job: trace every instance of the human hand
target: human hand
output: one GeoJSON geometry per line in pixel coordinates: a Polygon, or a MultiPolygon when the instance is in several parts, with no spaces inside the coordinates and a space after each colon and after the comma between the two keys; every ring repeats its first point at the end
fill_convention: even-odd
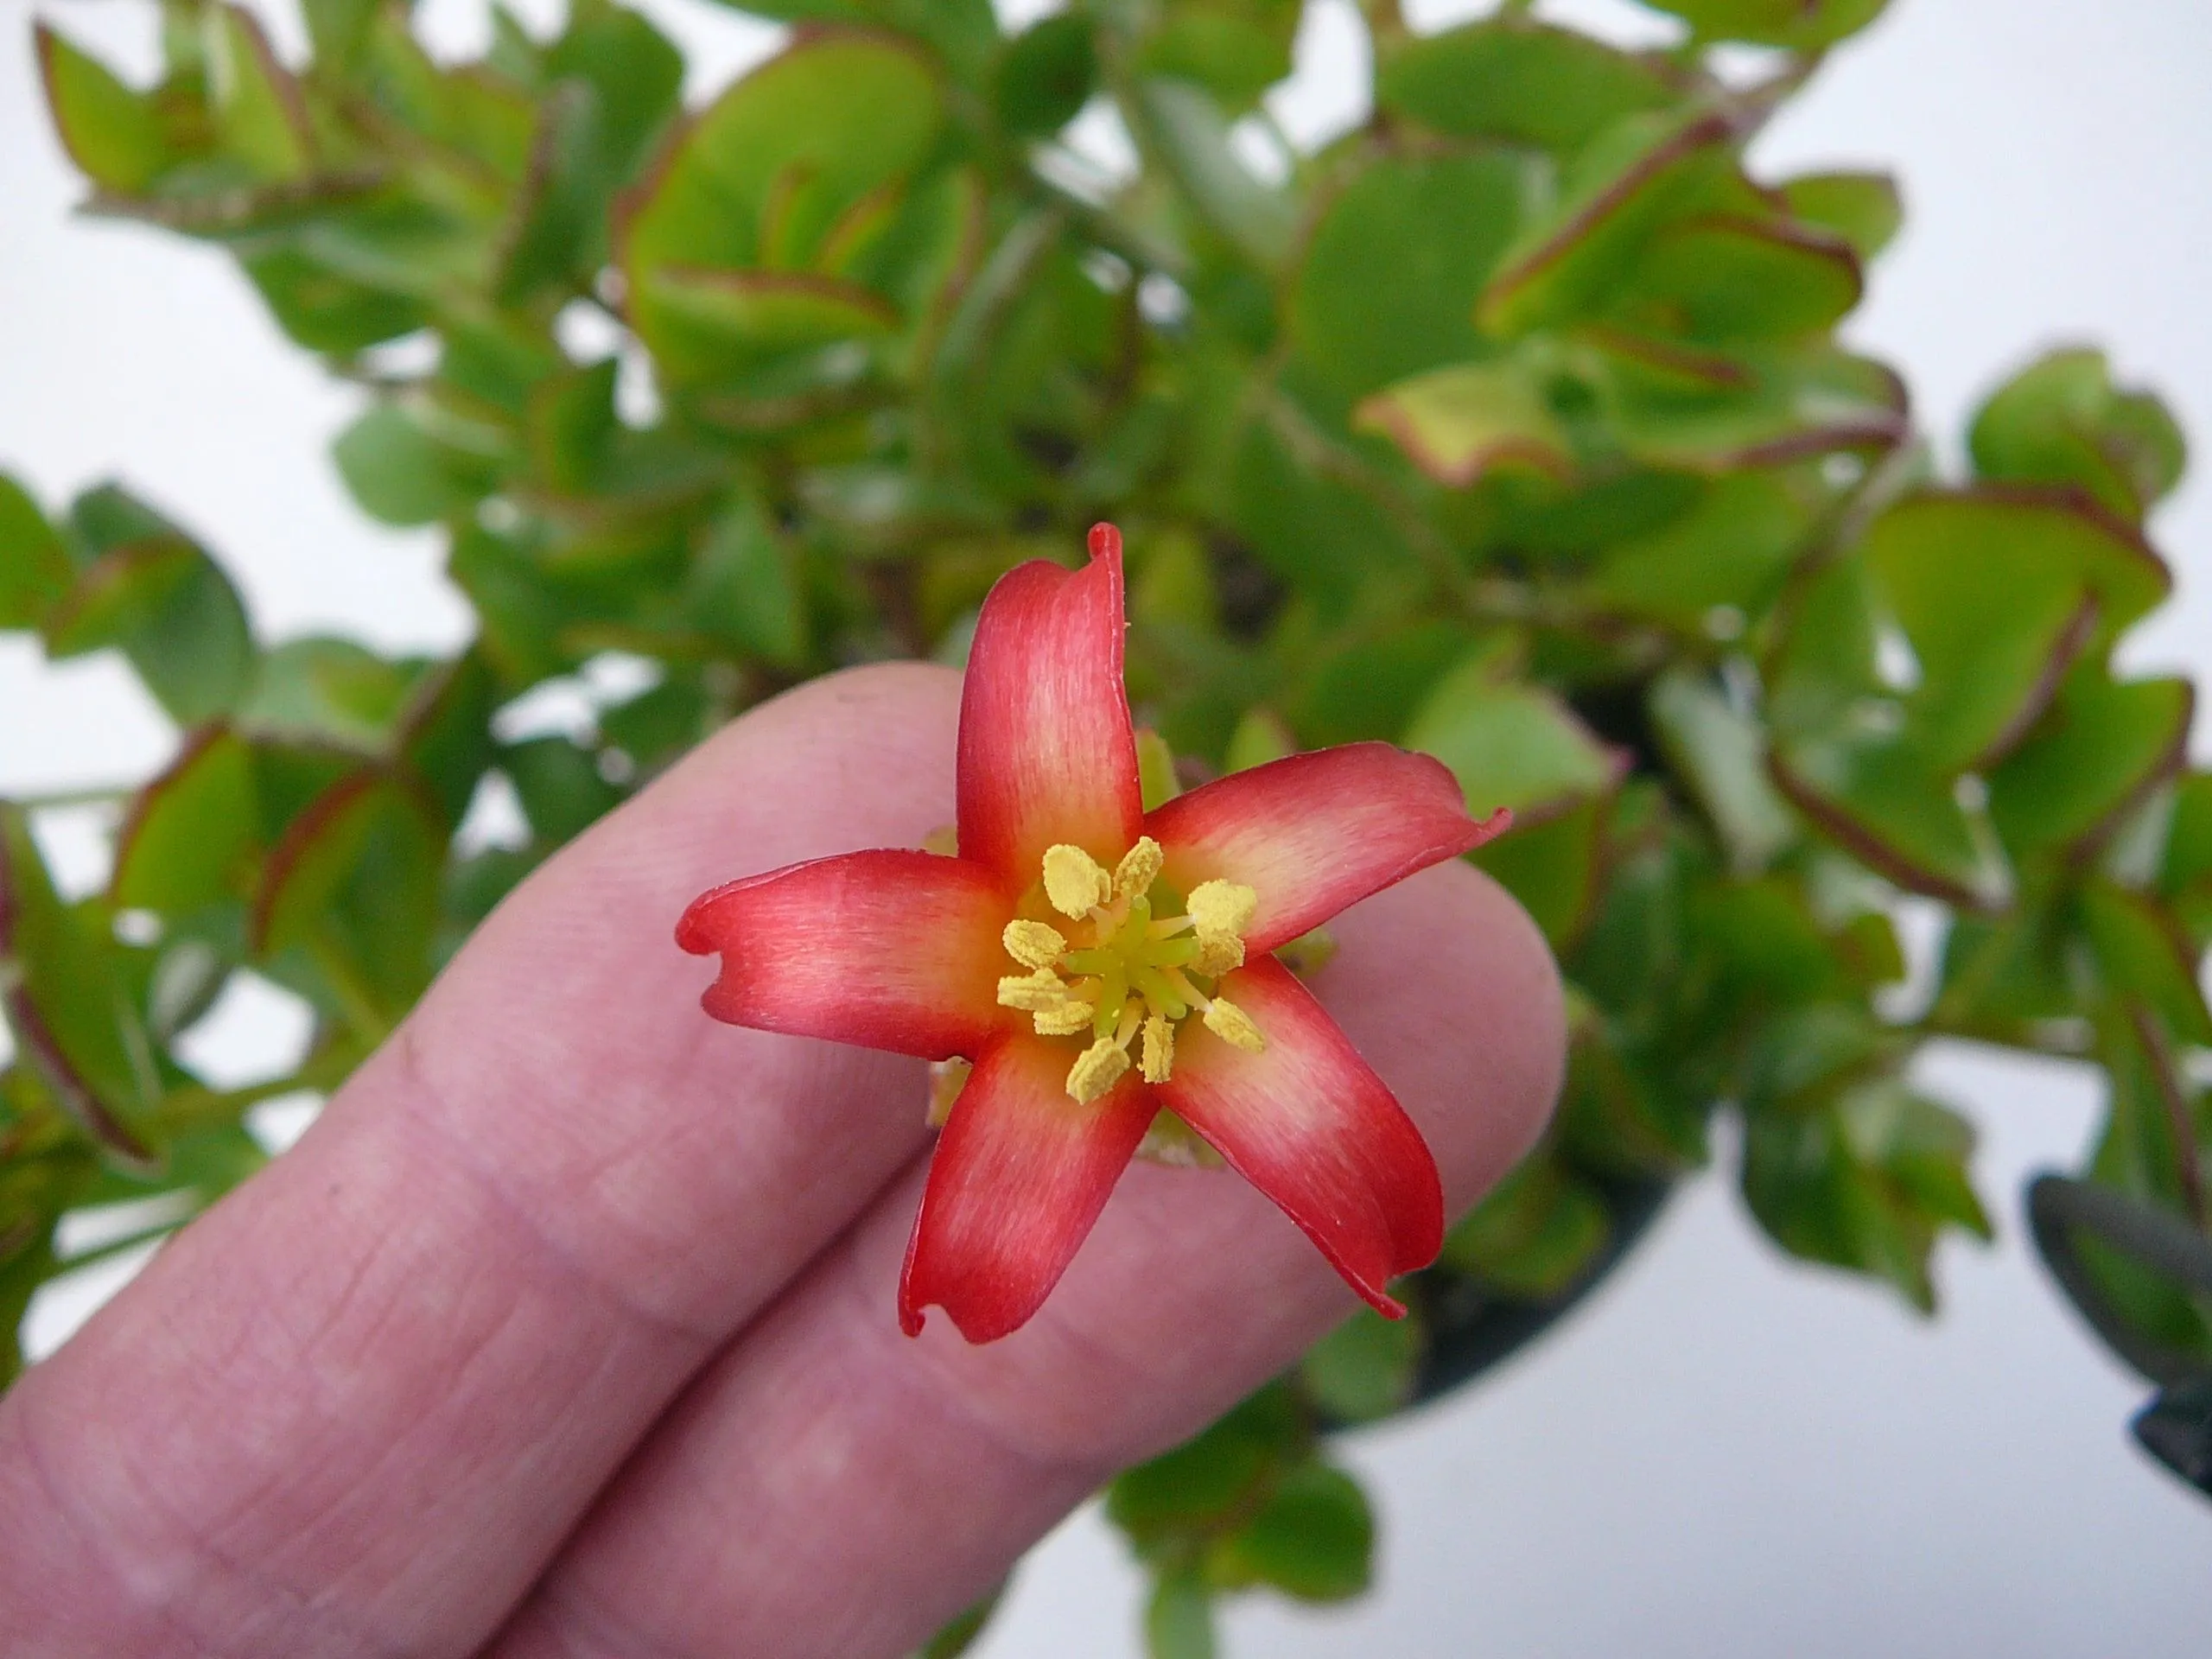
{"type": "MultiPolygon", "coordinates": [[[[995,1581],[1019,1554],[1115,1470],[1182,1439],[1284,1365],[1354,1304],[1323,1258],[1259,1193],[1224,1174],[1135,1166],[1043,1312],[1004,1341],[970,1349],[944,1320],[901,1338],[893,1291],[926,1160],[925,1077],[918,1061],[717,1025],[696,1007],[709,969],[671,943],[672,918],[710,882],[850,848],[910,844],[951,817],[957,676],[906,664],[820,679],[747,715],[556,858],[500,910],[295,1149],[183,1230],[126,1291],[0,1402],[0,1627],[22,1655],[874,1655],[902,1652],[995,1581]]],[[[1563,1045],[1558,988],[1541,943],[1518,907],[1473,869],[1452,862],[1364,901],[1332,925],[1341,949],[1313,988],[1423,1130],[1456,1215],[1526,1148],[1555,1092],[1563,1045]]]]}

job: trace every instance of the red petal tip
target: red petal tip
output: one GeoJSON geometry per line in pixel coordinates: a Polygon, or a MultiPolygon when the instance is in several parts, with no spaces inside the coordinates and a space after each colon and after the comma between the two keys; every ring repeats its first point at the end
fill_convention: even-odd
{"type": "Polygon", "coordinates": [[[1090,557],[1094,561],[1110,557],[1119,559],[1122,552],[1122,537],[1118,528],[1110,523],[1102,522],[1093,525],[1088,533],[1088,550],[1090,557]]]}
{"type": "Polygon", "coordinates": [[[1515,818],[1510,808],[1499,807],[1484,818],[1475,823],[1465,851],[1471,851],[1500,836],[1511,829],[1515,818]]]}

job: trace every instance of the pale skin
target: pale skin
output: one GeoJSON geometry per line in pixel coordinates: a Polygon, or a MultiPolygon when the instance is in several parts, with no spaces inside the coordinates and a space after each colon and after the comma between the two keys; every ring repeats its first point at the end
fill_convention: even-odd
{"type": "MultiPolygon", "coordinates": [[[[1186,1437],[1357,1306],[1313,1246],[1261,1196],[1226,1173],[1134,1166],[1042,1313],[1005,1341],[970,1349],[938,1312],[918,1340],[899,1334],[893,1291],[931,1143],[920,1062],[715,1024],[696,1005],[712,969],[673,945],[672,922],[693,895],[730,877],[844,849],[909,844],[951,819],[959,679],[947,670],[899,664],[819,680],[742,718],[537,874],[493,918],[296,1149],[179,1234],[133,1285],[0,1402],[0,1629],[23,1655],[522,1656],[635,1659],[899,1655],[996,1581],[1025,1548],[1116,1469],[1186,1437]]],[[[1558,984],[1539,937],[1510,898],[1465,864],[1443,865],[1351,909],[1332,925],[1341,949],[1313,988],[1424,1131],[1455,1216],[1506,1170],[1537,1133],[1557,1090],[1563,1039],[1558,984]]]]}

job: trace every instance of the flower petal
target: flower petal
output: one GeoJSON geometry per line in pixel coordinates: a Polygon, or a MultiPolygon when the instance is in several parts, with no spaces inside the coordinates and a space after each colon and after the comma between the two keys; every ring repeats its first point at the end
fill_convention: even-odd
{"type": "Polygon", "coordinates": [[[931,1058],[975,1054],[1008,1023],[995,1002],[996,978],[1008,965],[998,937],[1010,912],[1010,899],[988,871],[969,861],[911,850],[876,849],[822,858],[728,884],[695,899],[677,925],[677,943],[692,954],[721,953],[721,975],[701,999],[706,1012],[731,1024],[831,1039],[931,1058]]]}
{"type": "Polygon", "coordinates": [[[1222,880],[1253,887],[1259,901],[1244,943],[1253,955],[1275,949],[1360,899],[1434,863],[1459,855],[1503,831],[1511,819],[1503,809],[1479,823],[1467,817],[1459,785],[1448,770],[1433,758],[1376,741],[1295,755],[1224,777],[1165,804],[1148,816],[1144,827],[1165,849],[1166,878],[1186,893],[1202,880],[1222,880]]]}
{"type": "Polygon", "coordinates": [[[1428,1265],[1441,1248],[1442,1198],[1437,1167],[1424,1140],[1389,1090],[1307,990],[1278,961],[1264,958],[1225,977],[1221,988],[1262,1031],[1267,1048],[1259,1055],[1242,1052],[1192,1020],[1179,1033],[1172,1078],[1156,1089],[1160,1099],[1305,1231],[1351,1287],[1379,1310],[1395,1318],[1404,1310],[1384,1288],[1390,1277],[1428,1265]]]}
{"type": "Polygon", "coordinates": [[[1042,562],[1026,563],[1001,578],[982,607],[966,673],[958,741],[958,817],[960,852],[1027,884],[1036,880],[1045,849],[1059,842],[1081,847],[1110,869],[1139,835],[1142,813],[1133,724],[1122,682],[1125,621],[1119,538],[1103,525],[1091,537],[1096,557],[1079,572],[1042,562]]]}
{"type": "Polygon", "coordinates": [[[919,1332],[927,1305],[939,1304],[970,1343],[994,1341],[1023,1325],[1043,1302],[1095,1222],[1157,1110],[1152,1092],[1132,1076],[1089,1104],[1078,1104],[1065,1089],[1073,1048],[1015,1033],[984,1052],[956,1103],[934,1154],[901,1276],[899,1317],[908,1335],[919,1332]]]}

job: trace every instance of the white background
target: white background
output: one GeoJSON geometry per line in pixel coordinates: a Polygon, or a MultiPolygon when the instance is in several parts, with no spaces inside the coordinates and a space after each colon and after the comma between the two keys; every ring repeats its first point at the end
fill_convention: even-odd
{"type": "MultiPolygon", "coordinates": [[[[1924,1325],[1874,1289],[1783,1260],[1757,1236],[1724,1176],[1696,1182],[1592,1306],[1503,1374],[1465,1396],[1348,1444],[1382,1515],[1382,1586],[1351,1609],[1312,1615],[1254,1600],[1226,1620],[1232,1654],[1978,1656],[2198,1656],[2211,1648],[2212,1511],[2129,1448],[2122,1421],[2145,1392],[2089,1344],[2025,1253],[2017,1193],[2026,1173],[2077,1159],[2096,1109],[2088,1081],[2062,1070],[1953,1050],[1929,1069],[1984,1130],[1977,1171],[2003,1229],[1997,1248],[1946,1247],[1942,1319],[1924,1325]]],[[[2152,381],[2212,447],[2212,7],[2190,0],[1897,0],[1891,16],[1833,62],[1756,151],[1762,168],[1873,163],[1903,174],[1910,227],[1878,268],[1854,338],[1906,371],[1925,423],[1949,451],[1978,392],[2031,350],[2063,339],[2104,341],[2125,375],[2152,381]]],[[[0,0],[0,461],[50,502],[119,473],[221,550],[269,633],[340,628],[391,648],[450,649],[467,616],[439,576],[434,538],[376,530],[345,503],[325,450],[356,401],[284,343],[221,257],[147,232],[69,218],[78,191],[39,112],[23,0],[0,0]]],[[[101,662],[48,667],[13,636],[0,639],[0,791],[41,790],[143,777],[165,753],[170,734],[125,677],[101,662]]],[[[1033,1558],[983,1650],[993,1657],[1129,1654],[1138,1582],[1111,1535],[1085,1510],[1033,1558]]],[[[2192,482],[2154,526],[2182,576],[2182,596],[2132,644],[2130,662],[2212,678],[2212,489],[2192,482]]],[[[1300,74],[1276,112],[1301,137],[1356,117],[1364,60],[1344,0],[1327,0],[1302,40],[1300,74]]],[[[645,8],[692,50],[695,100],[760,54],[765,32],[700,0],[656,0],[645,8]]],[[[148,3],[59,0],[42,8],[79,37],[149,67],[148,3]]],[[[227,1014],[222,1039],[243,1053],[269,1042],[283,1011],[247,998],[227,1014]]],[[[480,0],[426,0],[436,37],[458,48],[481,40],[480,0]]],[[[1623,0],[1548,8],[1618,31],[1653,26],[1623,0]]],[[[1421,27],[1482,8],[1410,4],[1421,27]]]]}

